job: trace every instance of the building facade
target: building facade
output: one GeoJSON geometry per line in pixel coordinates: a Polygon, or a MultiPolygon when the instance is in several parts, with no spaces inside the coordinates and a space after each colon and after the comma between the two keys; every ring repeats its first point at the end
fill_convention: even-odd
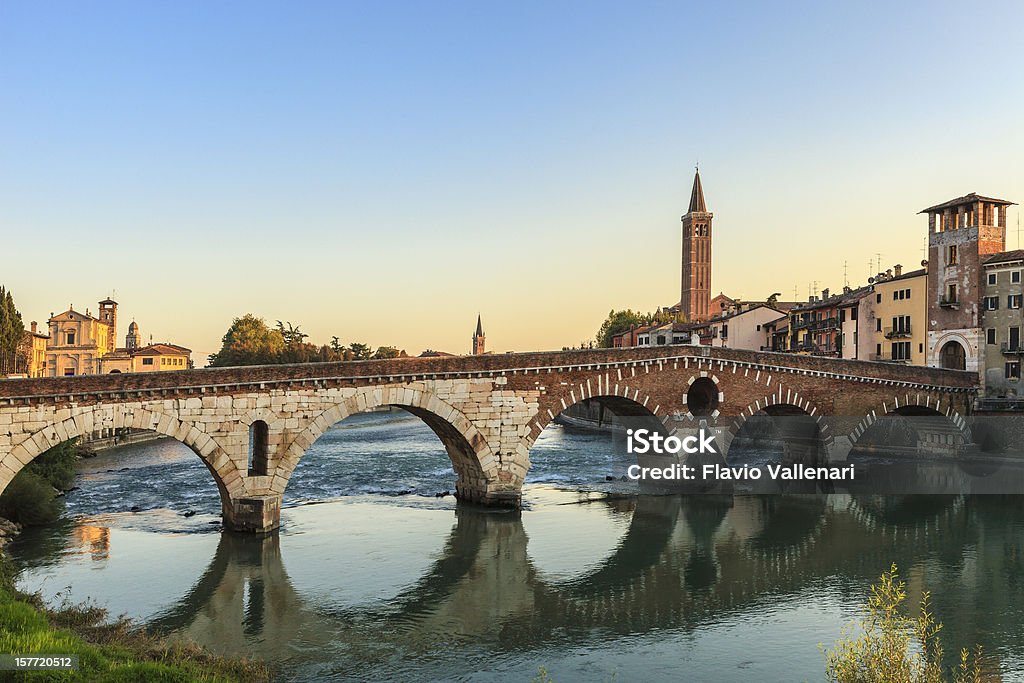
{"type": "Polygon", "coordinates": [[[138,324],[131,322],[124,347],[116,348],[117,302],[106,298],[99,303],[98,317],[94,317],[88,309],[83,313],[74,310],[73,306],[59,315],[52,315],[48,322],[50,333],[48,337],[41,335],[45,340],[44,376],[50,377],[95,374],[181,370],[192,367],[189,349],[169,343],[142,345],[138,324]]]}
{"type": "Polygon", "coordinates": [[[19,346],[15,364],[15,375],[29,377],[47,377],[47,357],[46,350],[49,336],[39,331],[37,322],[31,321],[30,330],[26,330],[22,341],[19,346]]]}
{"type": "Polygon", "coordinates": [[[73,305],[66,311],[57,315],[52,315],[48,321],[49,335],[46,352],[46,363],[50,377],[100,373],[100,359],[114,350],[111,322],[116,323],[116,303],[105,305],[102,314],[106,315],[108,321],[102,321],[92,315],[88,309],[83,313],[74,310],[73,305]]]}
{"type": "Polygon", "coordinates": [[[981,294],[984,288],[982,263],[986,257],[1005,251],[1006,210],[1013,202],[972,193],[922,210],[928,217],[928,306],[927,357],[929,366],[983,372],[982,352],[985,342],[982,326],[981,294]]]}
{"type": "Polygon", "coordinates": [[[928,300],[928,271],[924,268],[904,273],[901,265],[896,265],[893,270],[876,276],[873,285],[871,342],[874,360],[897,362],[915,365],[928,365],[928,336],[927,332],[928,300]]]}
{"type": "Polygon", "coordinates": [[[1024,270],[1024,249],[999,253],[991,256],[984,263],[984,287],[982,299],[982,326],[984,330],[984,342],[982,382],[984,399],[1023,399],[1024,395],[1021,385],[1021,364],[1024,353],[1021,336],[1024,325],[1022,274],[1024,270]]]}
{"type": "Polygon", "coordinates": [[[681,217],[682,227],[682,250],[681,295],[679,308],[689,322],[705,320],[711,316],[711,302],[712,224],[713,214],[707,211],[699,171],[695,173],[688,212],[681,217]]]}

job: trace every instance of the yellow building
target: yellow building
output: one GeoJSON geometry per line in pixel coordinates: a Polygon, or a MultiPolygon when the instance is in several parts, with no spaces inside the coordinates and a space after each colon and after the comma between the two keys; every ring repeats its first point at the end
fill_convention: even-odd
{"type": "Polygon", "coordinates": [[[117,303],[109,299],[100,302],[99,317],[93,317],[88,310],[84,314],[71,309],[49,319],[50,336],[45,338],[45,376],[65,376],[85,374],[129,373],[189,369],[191,364],[189,349],[169,343],[142,345],[138,324],[134,322],[130,324],[124,347],[116,348],[117,303]]]}
{"type": "Polygon", "coordinates": [[[48,322],[50,334],[46,350],[46,362],[48,375],[52,377],[100,373],[100,358],[115,350],[117,303],[108,299],[100,303],[99,318],[92,316],[88,309],[83,313],[74,310],[72,305],[67,311],[51,317],[48,322]]]}
{"type": "Polygon", "coordinates": [[[902,267],[897,265],[891,273],[882,274],[874,281],[873,323],[874,360],[890,361],[923,366],[927,365],[927,349],[928,331],[927,327],[928,303],[927,270],[923,268],[907,273],[902,273],[902,267]]]}
{"type": "Polygon", "coordinates": [[[24,372],[29,377],[47,377],[47,345],[49,336],[38,331],[37,323],[33,321],[30,326],[30,330],[26,331],[21,350],[22,361],[24,365],[24,372]]]}

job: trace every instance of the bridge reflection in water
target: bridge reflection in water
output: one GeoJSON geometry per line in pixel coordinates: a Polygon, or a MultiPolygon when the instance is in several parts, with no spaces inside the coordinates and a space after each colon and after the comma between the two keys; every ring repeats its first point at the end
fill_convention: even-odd
{"type": "Polygon", "coordinates": [[[625,531],[612,553],[571,576],[547,573],[529,553],[530,512],[506,515],[461,507],[443,548],[420,577],[393,596],[359,605],[311,599],[297,590],[286,569],[281,547],[290,537],[223,534],[209,567],[184,598],[149,621],[152,628],[185,636],[225,652],[250,653],[296,671],[336,667],[352,673],[402,657],[407,667],[420,656],[469,645],[496,653],[548,648],[553,643],[582,646],[606,638],[671,629],[695,630],[724,615],[756,611],[757,605],[816,589],[836,590],[852,605],[864,601],[866,584],[895,561],[908,581],[910,601],[916,603],[922,590],[932,590],[937,613],[946,625],[944,634],[951,646],[983,641],[994,670],[1005,659],[1024,662],[1024,645],[1014,634],[1024,633],[1024,503],[1002,497],[870,497],[796,495],[764,497],[709,497],[647,496],[584,502],[623,522],[625,531]]]}

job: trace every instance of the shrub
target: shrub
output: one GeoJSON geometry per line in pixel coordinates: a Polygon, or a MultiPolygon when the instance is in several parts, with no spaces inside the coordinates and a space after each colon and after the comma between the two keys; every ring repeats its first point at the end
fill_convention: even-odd
{"type": "Polygon", "coordinates": [[[897,568],[894,563],[888,571],[882,574],[878,584],[871,586],[872,593],[866,605],[867,614],[859,624],[859,637],[840,639],[826,655],[826,667],[829,680],[839,683],[865,683],[879,681],[890,683],[980,683],[982,679],[980,665],[982,653],[980,645],[972,652],[962,648],[957,667],[947,673],[943,667],[943,647],[939,636],[942,626],[931,611],[930,593],[922,593],[919,617],[913,618],[908,614],[904,605],[906,598],[905,583],[899,580],[897,568]]]}
{"type": "Polygon", "coordinates": [[[10,483],[0,496],[0,515],[12,521],[28,526],[52,524],[59,516],[61,508],[53,487],[41,477],[29,471],[22,470],[10,483]]]}

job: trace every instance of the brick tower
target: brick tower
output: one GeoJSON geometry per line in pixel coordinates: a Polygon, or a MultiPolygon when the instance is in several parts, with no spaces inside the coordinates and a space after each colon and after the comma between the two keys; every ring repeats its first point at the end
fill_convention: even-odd
{"type": "Polygon", "coordinates": [[[680,309],[689,321],[706,320],[710,315],[712,247],[712,224],[713,214],[707,211],[698,169],[695,174],[688,212],[682,216],[682,265],[680,309]]]}
{"type": "Polygon", "coordinates": [[[928,214],[928,342],[927,357],[929,366],[974,371],[981,369],[984,352],[981,293],[984,289],[982,264],[989,255],[1005,250],[1006,210],[1013,202],[972,193],[925,209],[919,213],[928,214]]]}
{"type": "Polygon", "coordinates": [[[473,336],[473,347],[472,355],[483,355],[485,352],[485,336],[482,327],[481,316],[478,313],[478,319],[475,332],[473,336]]]}

